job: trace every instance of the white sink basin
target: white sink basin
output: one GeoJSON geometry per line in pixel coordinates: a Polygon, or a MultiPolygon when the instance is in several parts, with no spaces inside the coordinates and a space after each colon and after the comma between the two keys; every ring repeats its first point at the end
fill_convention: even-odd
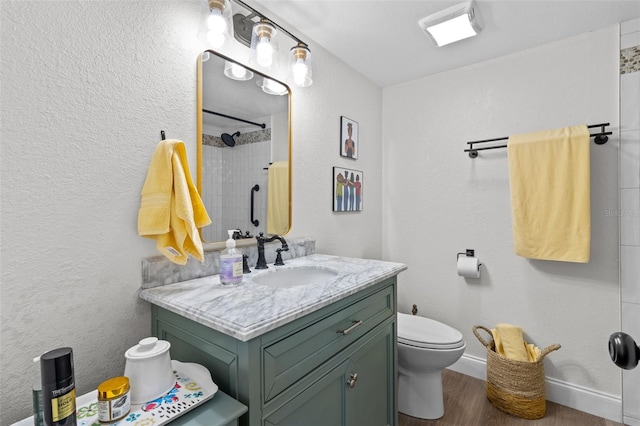
{"type": "Polygon", "coordinates": [[[269,271],[253,277],[253,283],[275,287],[285,287],[283,288],[312,285],[321,285],[334,278],[338,275],[338,272],[330,269],[300,266],[291,268],[281,269],[277,269],[273,271],[269,271]]]}

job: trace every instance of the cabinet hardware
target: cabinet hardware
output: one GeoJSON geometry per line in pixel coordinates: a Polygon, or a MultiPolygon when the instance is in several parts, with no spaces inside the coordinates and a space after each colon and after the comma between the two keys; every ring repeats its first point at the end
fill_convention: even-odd
{"type": "Polygon", "coordinates": [[[363,321],[361,320],[355,321],[354,319],[351,326],[344,330],[338,330],[337,333],[342,333],[340,334],[346,335],[352,331],[356,328],[363,324],[363,321]]]}
{"type": "Polygon", "coordinates": [[[352,390],[355,386],[358,378],[358,374],[356,373],[352,373],[350,376],[349,381],[348,379],[347,384],[352,390]]]}

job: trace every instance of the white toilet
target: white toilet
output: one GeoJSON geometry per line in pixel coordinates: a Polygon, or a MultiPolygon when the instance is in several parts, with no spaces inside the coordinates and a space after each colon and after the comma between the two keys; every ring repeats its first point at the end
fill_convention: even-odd
{"type": "Polygon", "coordinates": [[[398,337],[398,411],[413,417],[424,419],[436,419],[444,416],[444,410],[442,380],[442,370],[456,362],[463,355],[466,345],[463,336],[458,330],[437,321],[424,317],[398,313],[397,331],[398,337]]]}

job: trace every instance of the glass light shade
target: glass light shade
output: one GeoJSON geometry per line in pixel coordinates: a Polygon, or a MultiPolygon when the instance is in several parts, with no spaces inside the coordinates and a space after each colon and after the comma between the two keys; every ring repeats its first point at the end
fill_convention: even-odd
{"type": "Polygon", "coordinates": [[[276,27],[267,20],[263,19],[253,25],[251,43],[251,62],[264,69],[271,69],[278,66],[277,43],[275,39],[276,27]]]}
{"type": "Polygon", "coordinates": [[[224,75],[230,78],[236,80],[244,81],[252,79],[254,75],[254,73],[241,65],[233,62],[225,61],[224,75]]]}
{"type": "Polygon", "coordinates": [[[313,81],[312,78],[311,53],[307,46],[301,43],[290,50],[289,61],[289,80],[295,85],[299,87],[306,87],[311,85],[313,81]]]}
{"type": "Polygon", "coordinates": [[[231,5],[229,0],[208,0],[208,3],[210,11],[207,17],[207,41],[215,48],[220,48],[230,36],[232,32],[231,5]]]}
{"type": "Polygon", "coordinates": [[[278,95],[280,96],[288,93],[287,87],[280,83],[274,80],[264,77],[261,81],[257,81],[257,83],[262,89],[265,93],[273,95],[278,95]]]}

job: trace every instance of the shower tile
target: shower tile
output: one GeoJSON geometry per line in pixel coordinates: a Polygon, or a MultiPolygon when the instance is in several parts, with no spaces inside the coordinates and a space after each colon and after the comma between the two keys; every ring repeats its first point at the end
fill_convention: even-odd
{"type": "Polygon", "coordinates": [[[640,187],[640,130],[635,131],[621,132],[620,135],[620,188],[635,188],[640,187]]]}
{"type": "Polygon", "coordinates": [[[628,74],[622,74],[620,77],[620,131],[626,131],[636,130],[640,129],[640,72],[635,72],[628,74]]]}
{"type": "Polygon", "coordinates": [[[637,19],[634,19],[622,22],[620,30],[622,36],[623,35],[628,34],[634,32],[640,32],[640,18],[635,18],[637,19]]]}
{"type": "Polygon", "coordinates": [[[620,217],[620,244],[625,245],[640,246],[640,189],[636,188],[630,189],[620,189],[620,209],[615,216],[620,217]]]}
{"type": "Polygon", "coordinates": [[[622,246],[620,263],[621,267],[621,298],[623,302],[627,302],[640,304],[640,246],[622,246]]]}
{"type": "Polygon", "coordinates": [[[621,36],[620,41],[620,50],[625,49],[640,45],[640,31],[635,31],[637,32],[632,32],[621,36]]]}

